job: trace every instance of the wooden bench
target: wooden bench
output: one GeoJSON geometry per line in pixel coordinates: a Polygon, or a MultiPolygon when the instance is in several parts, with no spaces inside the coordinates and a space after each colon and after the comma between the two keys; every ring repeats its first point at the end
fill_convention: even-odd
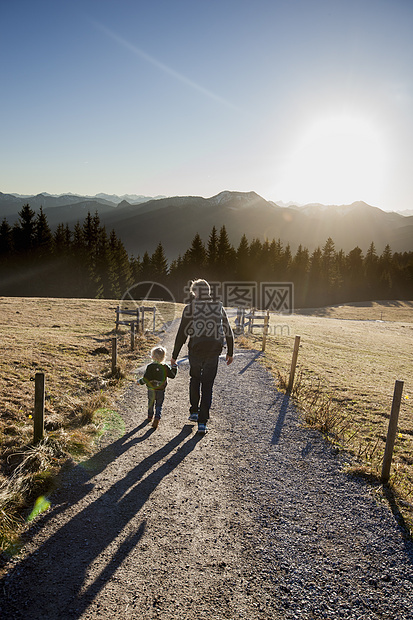
{"type": "Polygon", "coordinates": [[[257,327],[265,329],[268,328],[269,317],[269,313],[263,315],[259,315],[255,314],[255,307],[250,312],[250,313],[245,315],[245,319],[248,319],[247,328],[248,326],[248,333],[252,333],[254,327],[257,327]]]}
{"type": "Polygon", "coordinates": [[[145,332],[145,312],[153,312],[153,324],[152,331],[155,331],[156,317],[156,306],[151,307],[147,306],[140,306],[134,309],[117,307],[116,310],[116,331],[118,331],[120,325],[125,325],[136,328],[137,331],[145,332]]]}

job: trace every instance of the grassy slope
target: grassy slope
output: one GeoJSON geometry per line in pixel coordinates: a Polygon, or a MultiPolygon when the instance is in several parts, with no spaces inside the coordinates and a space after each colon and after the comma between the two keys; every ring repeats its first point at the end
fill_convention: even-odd
{"type": "MultiPolygon", "coordinates": [[[[0,435],[3,447],[13,442],[6,439],[17,433],[29,441],[32,435],[32,420],[28,417],[33,414],[34,398],[34,387],[33,380],[36,372],[44,372],[46,381],[46,402],[45,409],[46,423],[59,425],[70,412],[80,408],[103,388],[107,388],[111,367],[111,339],[115,334],[115,309],[119,302],[106,300],[31,298],[0,298],[0,345],[3,353],[0,357],[0,435]]],[[[118,358],[127,365],[136,361],[140,349],[145,349],[146,340],[137,341],[137,350],[131,353],[128,328],[120,327],[126,336],[118,342],[118,358]]],[[[166,303],[157,316],[156,329],[160,328],[165,320],[170,320],[171,310],[166,303]]],[[[148,326],[152,315],[147,314],[148,326]]]]}

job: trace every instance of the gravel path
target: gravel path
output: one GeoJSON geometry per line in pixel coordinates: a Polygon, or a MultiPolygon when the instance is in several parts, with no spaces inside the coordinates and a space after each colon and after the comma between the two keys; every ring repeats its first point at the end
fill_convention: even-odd
{"type": "MultiPolygon", "coordinates": [[[[4,620],[44,620],[113,618],[144,620],[299,619],[410,620],[413,616],[413,545],[403,537],[403,531],[389,507],[376,500],[369,486],[343,472],[344,456],[338,456],[318,433],[303,428],[288,397],[278,392],[273,379],[257,360],[258,352],[240,350],[229,368],[222,358],[215,386],[209,433],[204,438],[195,435],[196,426],[188,421],[188,360],[182,359],[177,379],[169,381],[162,420],[156,432],[146,424],[146,389],[133,383],[128,386],[117,404],[127,427],[122,438],[108,438],[96,456],[66,473],[47,513],[37,519],[26,532],[25,556],[11,561],[9,572],[0,584],[0,617],[4,620]]],[[[170,352],[174,331],[165,338],[170,352]]]]}

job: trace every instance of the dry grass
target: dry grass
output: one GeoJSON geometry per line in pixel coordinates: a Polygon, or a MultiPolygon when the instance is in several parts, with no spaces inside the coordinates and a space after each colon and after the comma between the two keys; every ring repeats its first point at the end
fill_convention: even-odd
{"type": "MultiPolygon", "coordinates": [[[[121,327],[118,342],[118,367],[116,373],[112,373],[111,339],[115,334],[115,309],[119,302],[106,300],[31,298],[0,298],[0,524],[0,550],[4,550],[16,539],[19,524],[36,497],[49,491],[55,475],[68,460],[78,460],[93,451],[95,441],[116,416],[111,407],[111,398],[125,377],[132,378],[131,370],[157,340],[156,336],[136,335],[135,352],[130,349],[130,332],[128,327],[121,327]],[[45,372],[45,440],[33,447],[34,379],[37,372],[45,372]]],[[[159,331],[178,309],[171,304],[158,303],[155,329],[159,331]]],[[[148,314],[145,327],[152,330],[152,315],[148,314]]]]}
{"type": "MultiPolygon", "coordinates": [[[[395,381],[404,380],[404,387],[390,483],[408,512],[413,504],[413,406],[412,372],[413,328],[413,302],[390,301],[350,304],[328,308],[299,310],[293,316],[271,315],[270,330],[265,353],[261,360],[279,380],[281,390],[288,381],[295,336],[300,335],[301,339],[293,394],[299,403],[308,424],[319,429],[338,445],[351,452],[357,458],[352,470],[367,473],[378,478],[380,474],[395,381]]],[[[260,350],[262,337],[258,329],[253,336],[247,339],[247,345],[260,350]]]]}

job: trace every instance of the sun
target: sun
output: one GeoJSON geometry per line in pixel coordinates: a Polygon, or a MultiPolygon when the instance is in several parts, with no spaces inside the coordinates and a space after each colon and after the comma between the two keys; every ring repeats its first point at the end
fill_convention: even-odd
{"type": "Polygon", "coordinates": [[[385,156],[380,131],[367,119],[359,117],[339,114],[319,117],[314,119],[301,134],[285,160],[283,185],[285,186],[283,192],[301,202],[322,202],[328,204],[341,204],[361,200],[373,200],[375,196],[379,197],[383,181],[385,156]]]}

